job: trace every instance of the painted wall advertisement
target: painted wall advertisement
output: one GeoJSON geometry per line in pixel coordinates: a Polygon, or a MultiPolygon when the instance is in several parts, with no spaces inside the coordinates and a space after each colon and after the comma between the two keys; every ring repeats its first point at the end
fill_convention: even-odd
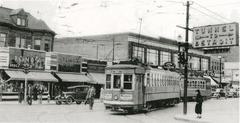
{"type": "Polygon", "coordinates": [[[15,68],[17,69],[27,67],[30,69],[35,70],[44,70],[45,66],[45,52],[38,51],[32,50],[10,48],[9,51],[9,68],[15,68]]]}
{"type": "Polygon", "coordinates": [[[193,47],[196,48],[202,48],[217,47],[230,46],[234,46],[239,44],[239,24],[237,23],[229,23],[225,24],[212,25],[197,27],[193,28],[193,47]]]}
{"type": "Polygon", "coordinates": [[[81,72],[81,56],[72,55],[64,54],[58,54],[58,71],[65,72],[81,72]]]}

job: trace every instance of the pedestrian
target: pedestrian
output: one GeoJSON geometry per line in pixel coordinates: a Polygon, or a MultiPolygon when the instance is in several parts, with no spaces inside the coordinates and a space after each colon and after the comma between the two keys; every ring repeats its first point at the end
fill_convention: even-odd
{"type": "Polygon", "coordinates": [[[202,110],[203,97],[201,95],[200,90],[196,90],[197,94],[196,96],[196,100],[195,113],[197,114],[197,118],[201,118],[202,110]]]}
{"type": "Polygon", "coordinates": [[[85,104],[88,103],[89,103],[89,109],[92,110],[94,102],[94,98],[96,93],[95,92],[95,88],[91,85],[87,93],[85,104]]]}
{"type": "Polygon", "coordinates": [[[101,87],[100,92],[100,101],[103,102],[104,91],[103,87],[101,87]]]}
{"type": "Polygon", "coordinates": [[[38,94],[39,104],[42,104],[42,96],[44,91],[43,86],[44,85],[40,85],[38,89],[38,94]]]}
{"type": "Polygon", "coordinates": [[[30,83],[28,86],[27,100],[27,101],[29,105],[32,105],[32,93],[33,89],[32,91],[32,85],[30,83]]]}
{"type": "Polygon", "coordinates": [[[24,97],[24,92],[23,85],[21,83],[19,90],[18,91],[19,103],[22,103],[22,101],[24,97]]]}

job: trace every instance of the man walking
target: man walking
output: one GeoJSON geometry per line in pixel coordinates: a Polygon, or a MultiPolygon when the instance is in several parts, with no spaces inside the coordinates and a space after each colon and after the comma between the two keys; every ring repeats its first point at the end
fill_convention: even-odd
{"type": "Polygon", "coordinates": [[[89,109],[92,110],[94,102],[95,90],[95,89],[91,84],[91,86],[88,91],[86,98],[86,100],[89,104],[89,109]]]}
{"type": "Polygon", "coordinates": [[[32,85],[30,83],[28,86],[28,91],[27,95],[28,93],[27,97],[27,101],[29,105],[32,105],[32,85]]]}

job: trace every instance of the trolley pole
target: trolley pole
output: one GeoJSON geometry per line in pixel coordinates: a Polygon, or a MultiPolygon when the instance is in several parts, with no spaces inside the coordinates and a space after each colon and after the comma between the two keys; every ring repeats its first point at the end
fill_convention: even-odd
{"type": "Polygon", "coordinates": [[[186,12],[186,22],[185,37],[185,52],[186,56],[185,54],[184,65],[184,99],[183,104],[184,102],[183,108],[183,112],[185,116],[187,113],[187,90],[188,74],[188,47],[189,49],[188,43],[188,39],[189,23],[189,8],[190,4],[188,0],[187,2],[187,3],[186,7],[187,5],[186,12]]]}

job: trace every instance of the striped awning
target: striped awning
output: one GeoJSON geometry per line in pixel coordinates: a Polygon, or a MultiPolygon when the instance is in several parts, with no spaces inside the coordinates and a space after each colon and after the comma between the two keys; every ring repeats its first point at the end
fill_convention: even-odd
{"type": "Polygon", "coordinates": [[[103,73],[90,73],[90,77],[96,82],[94,83],[101,84],[105,84],[106,80],[105,74],[103,73]]]}
{"type": "Polygon", "coordinates": [[[10,77],[10,80],[25,80],[25,78],[29,81],[39,81],[54,82],[58,82],[58,81],[51,73],[43,71],[31,71],[27,74],[26,75],[23,71],[17,70],[5,70],[6,74],[10,77]]]}

